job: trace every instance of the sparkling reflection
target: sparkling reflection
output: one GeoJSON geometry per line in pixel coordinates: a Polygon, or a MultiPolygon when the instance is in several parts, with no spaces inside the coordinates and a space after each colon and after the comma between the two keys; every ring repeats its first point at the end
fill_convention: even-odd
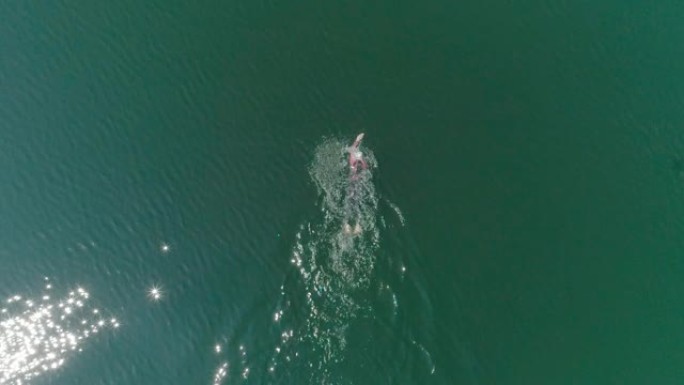
{"type": "Polygon", "coordinates": [[[252,369],[248,355],[247,347],[243,344],[232,344],[223,339],[222,343],[217,343],[214,347],[214,351],[219,358],[219,363],[214,373],[212,385],[225,385],[228,381],[229,368],[233,375],[232,382],[247,383],[249,382],[252,369]],[[229,360],[228,357],[237,353],[236,360],[229,360]]]}
{"type": "Polygon", "coordinates": [[[214,378],[213,385],[220,385],[228,373],[228,363],[224,361],[219,367],[215,373],[214,378]]]}
{"type": "MultiPolygon", "coordinates": [[[[46,372],[60,368],[71,355],[81,351],[84,341],[106,328],[118,328],[120,324],[116,318],[104,319],[100,314],[99,310],[88,306],[90,294],[83,288],[79,287],[64,297],[52,299],[54,297],[44,292],[38,299],[25,298],[19,294],[11,296],[1,303],[0,316],[0,384],[24,385],[34,378],[46,372]]],[[[51,291],[52,285],[48,283],[45,287],[45,291],[51,291]]]]}
{"type": "Polygon", "coordinates": [[[148,288],[148,296],[151,300],[155,301],[159,301],[163,296],[163,291],[161,287],[157,285],[153,285],[149,290],[148,288]]]}

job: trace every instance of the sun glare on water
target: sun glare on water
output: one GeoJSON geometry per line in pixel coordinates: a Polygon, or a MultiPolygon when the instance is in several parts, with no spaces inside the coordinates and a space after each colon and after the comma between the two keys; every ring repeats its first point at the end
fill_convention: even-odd
{"type": "Polygon", "coordinates": [[[158,301],[162,299],[164,293],[161,288],[160,286],[154,285],[149,289],[148,290],[148,298],[154,301],[158,301]]]}
{"type": "Polygon", "coordinates": [[[11,384],[15,385],[26,384],[35,377],[62,367],[69,358],[82,351],[85,341],[107,328],[118,328],[120,325],[116,318],[105,319],[99,310],[88,305],[90,294],[84,289],[79,287],[61,298],[55,298],[47,293],[52,289],[52,284],[46,284],[44,293],[37,299],[26,298],[20,295],[12,295],[0,304],[0,384],[11,384]]]}

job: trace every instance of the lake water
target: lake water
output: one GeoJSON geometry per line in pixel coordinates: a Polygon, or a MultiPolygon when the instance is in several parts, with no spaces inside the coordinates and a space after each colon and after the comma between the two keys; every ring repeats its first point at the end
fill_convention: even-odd
{"type": "Polygon", "coordinates": [[[420,2],[301,2],[241,1],[192,4],[173,0],[92,4],[5,2],[0,5],[0,296],[0,383],[16,385],[289,384],[678,384],[684,383],[684,221],[684,44],[684,6],[677,2],[426,1],[420,2]],[[350,173],[346,152],[360,131],[366,168],[350,173]]]}

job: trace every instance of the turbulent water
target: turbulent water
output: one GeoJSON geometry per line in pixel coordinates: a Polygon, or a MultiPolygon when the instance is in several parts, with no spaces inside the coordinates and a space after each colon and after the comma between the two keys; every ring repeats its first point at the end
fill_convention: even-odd
{"type": "Polygon", "coordinates": [[[377,223],[378,198],[373,184],[372,175],[377,163],[371,151],[363,148],[368,167],[359,171],[355,178],[351,178],[346,156],[348,144],[340,139],[327,139],[317,146],[309,172],[319,194],[318,215],[300,226],[292,252],[291,261],[298,271],[298,277],[287,282],[283,288],[283,301],[274,319],[284,326],[270,369],[274,371],[281,365],[294,366],[311,369],[309,383],[323,383],[334,382],[334,366],[343,361],[346,344],[346,334],[351,323],[358,317],[370,311],[369,304],[363,299],[372,279],[380,235],[377,223]]]}
{"type": "Polygon", "coordinates": [[[344,362],[348,331],[353,322],[360,317],[369,316],[372,310],[368,298],[368,292],[373,281],[380,236],[378,225],[378,197],[372,179],[377,163],[373,154],[368,148],[362,148],[368,168],[361,169],[352,177],[346,160],[348,143],[338,139],[327,139],[317,146],[309,172],[319,194],[318,215],[300,226],[292,252],[292,262],[298,273],[297,277],[287,282],[283,288],[283,302],[275,317],[284,327],[271,368],[274,372],[279,365],[295,366],[309,369],[309,383],[334,383],[343,381],[335,373],[336,367],[344,362]]]}
{"type": "MultiPolygon", "coordinates": [[[[267,342],[268,336],[251,340],[239,334],[233,336],[231,352],[221,352],[222,346],[216,345],[216,352],[226,359],[215,368],[213,385],[240,383],[304,384],[336,384],[381,383],[392,380],[385,371],[402,372],[393,367],[408,359],[419,362],[417,371],[411,366],[406,367],[428,377],[434,370],[429,351],[423,344],[420,329],[430,330],[427,324],[415,325],[400,310],[401,294],[415,290],[416,282],[406,279],[405,258],[412,252],[404,247],[406,234],[404,217],[398,207],[378,192],[374,175],[378,170],[378,162],[372,150],[363,145],[359,147],[366,165],[352,172],[348,160],[351,149],[349,139],[327,138],[316,146],[308,170],[312,186],[317,192],[310,217],[291,232],[290,267],[280,288],[280,295],[268,327],[273,341],[267,342]],[[382,340],[384,348],[379,349],[374,344],[382,340]],[[402,330],[402,335],[395,335],[394,329],[402,330]],[[380,360],[370,365],[369,360],[380,360]]],[[[395,383],[412,383],[410,376],[394,379],[395,383]]],[[[249,324],[255,325],[254,317],[250,317],[249,324]]]]}
{"type": "MultiPolygon", "coordinates": [[[[312,280],[312,289],[324,297],[321,292],[339,285],[338,290],[331,293],[334,298],[336,293],[349,293],[355,290],[367,288],[372,273],[379,241],[379,230],[377,224],[378,197],[373,184],[372,174],[377,165],[374,155],[369,149],[363,147],[367,168],[361,168],[352,175],[346,160],[347,148],[344,142],[330,138],[316,148],[314,160],[309,171],[321,199],[320,206],[321,216],[304,227],[297,236],[298,242],[293,253],[295,263],[300,269],[304,281],[312,280]]],[[[353,301],[340,299],[342,303],[351,305],[353,301]]]]}

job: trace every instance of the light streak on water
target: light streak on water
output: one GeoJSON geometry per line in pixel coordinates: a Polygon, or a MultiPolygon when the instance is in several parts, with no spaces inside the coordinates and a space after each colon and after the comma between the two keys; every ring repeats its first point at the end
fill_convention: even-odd
{"type": "Polygon", "coordinates": [[[88,305],[90,294],[84,288],[79,287],[61,298],[50,295],[52,285],[47,283],[43,294],[37,299],[26,298],[20,295],[13,295],[0,304],[0,384],[17,385],[28,385],[34,378],[63,366],[69,358],[81,351],[86,340],[107,328],[118,328],[120,325],[116,318],[105,319],[99,310],[88,305]]]}

